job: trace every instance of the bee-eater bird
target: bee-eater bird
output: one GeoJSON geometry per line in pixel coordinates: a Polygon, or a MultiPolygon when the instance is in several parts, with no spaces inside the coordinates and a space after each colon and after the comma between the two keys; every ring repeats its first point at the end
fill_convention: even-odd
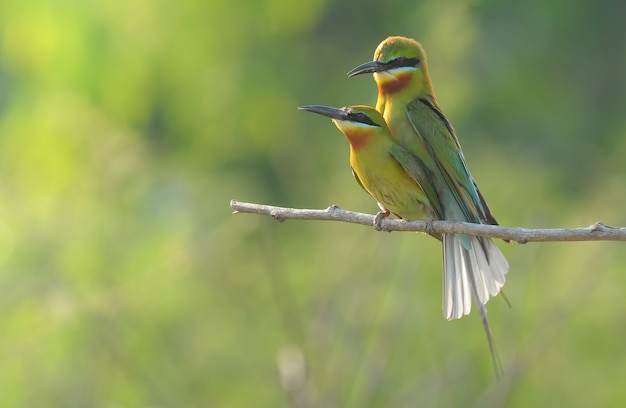
{"type": "MultiPolygon", "coordinates": [[[[426,175],[429,179],[420,181],[422,185],[431,184],[433,189],[425,189],[426,194],[431,206],[441,209],[441,219],[477,223],[497,225],[468,168],[453,128],[438,104],[430,79],[425,51],[419,42],[405,37],[388,37],[376,48],[373,61],[359,65],[348,73],[349,77],[372,72],[378,88],[377,110],[382,113],[395,141],[418,160],[425,167],[415,176],[426,175]]],[[[444,289],[443,312],[448,320],[462,317],[470,312],[472,297],[480,312],[493,356],[496,361],[485,305],[490,296],[496,296],[504,284],[508,266],[506,259],[492,240],[487,238],[457,234],[443,234],[444,289]]]]}
{"type": "MultiPolygon", "coordinates": [[[[421,173],[424,166],[417,158],[400,146],[393,138],[380,112],[370,106],[350,106],[339,109],[325,106],[314,105],[298,107],[298,109],[312,112],[331,118],[335,125],[346,137],[350,146],[350,163],[354,176],[359,184],[378,204],[385,215],[391,214],[404,219],[433,219],[439,217],[439,209],[432,207],[419,180],[427,178],[421,173]]],[[[429,190],[433,186],[424,186],[429,190]]]]}

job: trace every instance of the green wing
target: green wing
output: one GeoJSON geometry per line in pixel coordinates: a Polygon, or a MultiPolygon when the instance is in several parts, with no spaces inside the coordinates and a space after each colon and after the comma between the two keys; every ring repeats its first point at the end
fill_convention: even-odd
{"type": "MultiPolygon", "coordinates": [[[[407,107],[407,116],[417,134],[421,137],[435,162],[438,168],[432,170],[440,172],[446,185],[435,187],[440,192],[449,191],[467,221],[472,222],[485,222],[491,224],[498,224],[490,212],[483,197],[480,193],[475,182],[469,172],[458,141],[451,125],[441,111],[432,101],[416,97],[407,107]]],[[[435,184],[442,181],[434,179],[435,184]]],[[[442,197],[442,201],[449,201],[442,197]]]]}
{"type": "Polygon", "coordinates": [[[415,156],[399,145],[394,143],[389,150],[390,155],[400,164],[405,171],[420,187],[428,199],[430,205],[435,212],[435,217],[438,219],[442,219],[443,214],[440,201],[438,198],[434,187],[432,174],[420,159],[415,156]]]}

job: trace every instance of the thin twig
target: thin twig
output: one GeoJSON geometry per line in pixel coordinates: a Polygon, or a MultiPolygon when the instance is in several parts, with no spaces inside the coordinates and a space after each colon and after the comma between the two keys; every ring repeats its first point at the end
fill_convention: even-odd
{"type": "MultiPolygon", "coordinates": [[[[508,227],[449,221],[432,221],[422,220],[408,221],[395,219],[388,217],[380,220],[378,225],[382,231],[404,231],[446,233],[459,233],[510,240],[520,243],[558,241],[595,241],[599,240],[618,241],[626,241],[626,228],[608,226],[599,221],[589,227],[569,229],[560,228],[546,229],[512,228],[508,227]]],[[[374,215],[343,210],[334,205],[324,210],[286,208],[231,200],[230,205],[235,213],[248,213],[264,215],[268,215],[281,222],[288,219],[338,221],[370,226],[374,226],[374,215]]]]}

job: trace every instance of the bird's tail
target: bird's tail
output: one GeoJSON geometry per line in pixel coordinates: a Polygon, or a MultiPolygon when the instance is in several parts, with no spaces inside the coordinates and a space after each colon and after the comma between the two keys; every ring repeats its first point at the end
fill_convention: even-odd
{"type": "Polygon", "coordinates": [[[472,297],[478,306],[486,304],[490,297],[498,294],[505,281],[505,275],[508,270],[508,262],[494,242],[488,238],[456,234],[444,234],[443,239],[444,290],[443,311],[445,318],[449,320],[458,318],[470,313],[472,297]]]}
{"type": "Polygon", "coordinates": [[[480,313],[497,374],[501,374],[501,368],[495,348],[487,316],[487,311],[485,305],[491,296],[497,295],[505,282],[505,275],[508,270],[508,262],[494,242],[488,238],[456,234],[443,234],[444,281],[443,312],[445,318],[449,320],[459,318],[471,312],[471,302],[473,298],[480,313]]]}

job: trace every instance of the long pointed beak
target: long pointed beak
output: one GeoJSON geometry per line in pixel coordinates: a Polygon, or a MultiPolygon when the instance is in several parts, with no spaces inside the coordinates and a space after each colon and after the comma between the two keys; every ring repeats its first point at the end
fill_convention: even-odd
{"type": "Polygon", "coordinates": [[[371,73],[384,71],[387,69],[386,65],[380,62],[376,61],[371,61],[362,64],[354,68],[347,73],[348,77],[352,77],[358,75],[367,73],[371,73]]]}
{"type": "Polygon", "coordinates": [[[307,106],[301,106],[297,109],[311,112],[334,119],[341,120],[348,120],[348,113],[341,109],[326,106],[318,105],[309,105],[307,106]]]}

